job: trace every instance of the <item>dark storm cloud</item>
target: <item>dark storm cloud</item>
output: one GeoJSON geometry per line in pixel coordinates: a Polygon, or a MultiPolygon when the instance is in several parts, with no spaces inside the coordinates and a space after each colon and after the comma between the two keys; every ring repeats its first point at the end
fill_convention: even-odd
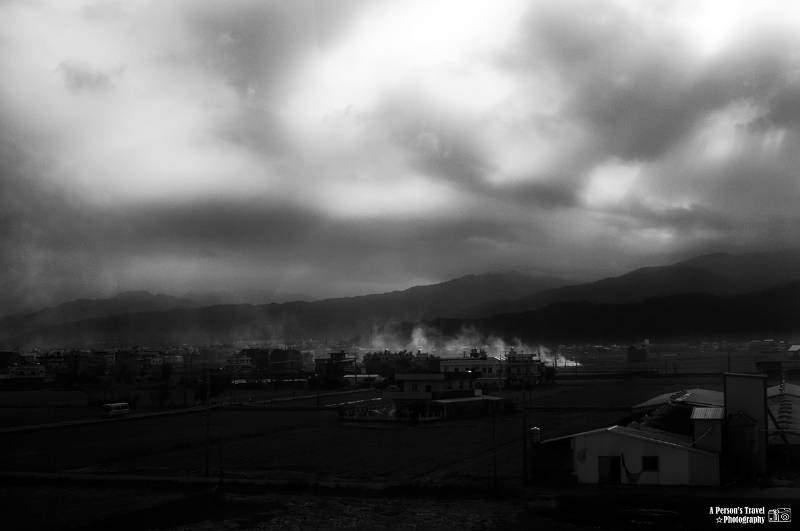
{"type": "Polygon", "coordinates": [[[277,289],[323,296],[392,289],[484,270],[534,267],[556,273],[571,269],[602,275],[645,263],[647,258],[697,250],[785,245],[798,239],[800,107],[800,39],[789,6],[767,3],[761,16],[748,14],[749,4],[602,2],[506,2],[480,5],[447,0],[390,2],[240,2],[53,3],[1,5],[0,168],[0,265],[6,308],[32,307],[61,298],[139,288],[182,292],[215,289],[277,289]]]}
{"type": "Polygon", "coordinates": [[[471,130],[473,124],[459,120],[457,116],[444,115],[436,109],[415,100],[412,94],[392,94],[372,117],[362,117],[370,130],[385,130],[395,144],[403,148],[408,165],[424,174],[446,182],[482,197],[489,197],[523,205],[551,209],[576,206],[578,200],[572,176],[562,174],[538,175],[504,184],[493,183],[487,178],[498,171],[491,151],[474,137],[471,130]]]}
{"type": "Polygon", "coordinates": [[[272,252],[290,246],[324,222],[317,212],[266,201],[201,200],[189,202],[172,202],[131,207],[111,214],[118,227],[128,235],[128,241],[123,244],[132,247],[146,246],[176,248],[194,248],[201,246],[226,252],[233,250],[250,248],[256,251],[267,249],[272,252]]]}
{"type": "Polygon", "coordinates": [[[94,291],[103,284],[103,264],[98,262],[102,236],[93,231],[97,221],[86,216],[74,203],[75,197],[58,185],[50,185],[40,182],[36,177],[51,170],[46,166],[32,161],[23,148],[11,142],[6,134],[0,134],[0,243],[0,289],[3,293],[0,314],[16,311],[29,310],[94,291]]]}

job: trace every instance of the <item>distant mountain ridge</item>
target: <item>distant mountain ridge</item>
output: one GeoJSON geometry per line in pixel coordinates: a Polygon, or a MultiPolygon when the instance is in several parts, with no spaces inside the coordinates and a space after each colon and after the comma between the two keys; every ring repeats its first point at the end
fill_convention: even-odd
{"type": "Polygon", "coordinates": [[[183,295],[184,298],[193,302],[198,306],[208,306],[238,304],[258,304],[279,303],[301,301],[312,301],[316,299],[308,294],[298,293],[287,293],[274,290],[254,290],[250,291],[238,290],[228,291],[224,290],[210,291],[197,291],[189,292],[183,295]]]}
{"type": "Polygon", "coordinates": [[[155,294],[145,291],[126,291],[109,298],[101,299],[79,299],[63,303],[53,307],[30,313],[9,315],[0,319],[0,338],[11,334],[18,335],[38,328],[119,314],[160,311],[182,308],[192,308],[197,306],[196,302],[163,294],[155,294]]]}
{"type": "MultiPolygon", "coordinates": [[[[259,305],[221,305],[199,308],[192,300],[166,308],[143,307],[131,308],[116,308],[110,303],[104,305],[95,300],[91,311],[80,311],[81,318],[57,319],[68,309],[83,309],[87,301],[75,301],[44,311],[51,319],[43,319],[38,312],[0,321],[0,340],[7,345],[32,344],[61,345],[84,345],[95,341],[126,344],[217,341],[214,330],[224,328],[233,332],[221,334],[221,340],[233,340],[237,338],[333,336],[340,335],[368,334],[392,322],[427,319],[459,312],[462,308],[497,299],[510,299],[568,283],[561,279],[509,271],[469,275],[429,286],[418,286],[388,293],[305,302],[300,301],[259,305]],[[102,309],[110,309],[111,313],[102,314],[102,309]]],[[[184,301],[174,297],[163,301],[184,301]]]]}
{"type": "Polygon", "coordinates": [[[338,340],[367,343],[377,335],[396,332],[409,324],[424,322],[445,326],[473,326],[499,334],[541,335],[545,337],[613,337],[645,333],[688,334],[758,331],[769,332],[772,318],[777,330],[788,331],[800,326],[795,299],[800,279],[800,251],[738,255],[717,254],[701,256],[666,266],[641,268],[619,276],[572,286],[562,279],[508,271],[466,276],[436,284],[387,293],[304,302],[300,301],[257,305],[245,304],[199,307],[192,301],[138,291],[106,300],[75,301],[40,312],[0,319],[0,344],[10,349],[18,346],[63,347],[103,344],[109,346],[186,343],[202,344],[252,340],[295,341],[299,339],[338,340]]]}
{"type": "MultiPolygon", "coordinates": [[[[395,330],[408,336],[417,322],[446,336],[455,336],[466,330],[479,334],[533,342],[633,342],[648,338],[657,342],[674,340],[739,338],[746,339],[780,336],[800,337],[800,281],[738,296],[723,296],[700,293],[688,293],[648,299],[641,302],[618,304],[579,302],[560,302],[533,311],[499,315],[483,318],[444,318],[402,323],[395,330]]],[[[289,338],[335,338],[334,334],[350,334],[363,340],[369,337],[369,327],[345,313],[347,305],[345,300],[325,309],[304,302],[283,304],[218,306],[157,312],[124,314],[48,327],[11,339],[14,344],[35,344],[43,348],[70,346],[106,346],[231,343],[243,339],[285,340],[289,338]]]]}
{"type": "Polygon", "coordinates": [[[496,315],[480,319],[439,319],[425,323],[445,335],[456,334],[467,328],[487,336],[517,338],[523,341],[556,342],[594,342],[641,341],[644,337],[656,341],[695,339],[705,338],[712,339],[729,338],[748,339],[779,336],[800,337],[800,281],[737,296],[722,296],[703,293],[691,293],[651,298],[640,302],[616,304],[581,302],[564,302],[552,304],[540,309],[526,312],[496,315]]]}
{"type": "Polygon", "coordinates": [[[492,302],[467,309],[460,317],[482,317],[496,314],[526,312],[561,302],[620,303],[639,302],[649,298],[687,293],[704,293],[720,295],[735,295],[760,290],[800,279],[800,249],[774,252],[752,253],[737,255],[721,253],[704,255],[670,265],[641,268],[619,276],[547,290],[511,301],[492,302]]]}
{"type": "Polygon", "coordinates": [[[737,255],[726,253],[718,253],[703,255],[680,262],[675,265],[697,268],[723,277],[734,285],[737,291],[743,293],[800,280],[800,248],[779,251],[747,253],[737,255]]]}

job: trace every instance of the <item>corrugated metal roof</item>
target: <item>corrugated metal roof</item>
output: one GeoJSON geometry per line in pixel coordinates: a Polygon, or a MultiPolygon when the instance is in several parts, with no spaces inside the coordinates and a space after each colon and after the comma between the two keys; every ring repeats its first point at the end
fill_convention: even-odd
{"type": "Polygon", "coordinates": [[[691,414],[691,420],[722,420],[724,417],[724,407],[694,407],[691,414]]]}
{"type": "Polygon", "coordinates": [[[790,383],[783,383],[783,384],[767,387],[767,396],[770,398],[777,396],[784,395],[789,395],[793,396],[800,397],[800,386],[790,383]]]}
{"type": "Polygon", "coordinates": [[[543,444],[584,436],[607,432],[643,440],[680,448],[690,451],[705,454],[713,454],[710,452],[692,447],[693,441],[688,437],[659,430],[647,428],[643,429],[616,425],[613,426],[591,430],[561,437],[553,438],[541,442],[543,444]]]}
{"type": "Polygon", "coordinates": [[[697,388],[670,393],[664,393],[634,406],[634,409],[647,409],[670,403],[676,403],[699,407],[720,407],[724,405],[724,392],[697,388]]]}
{"type": "Polygon", "coordinates": [[[666,404],[670,403],[672,396],[676,394],[675,392],[671,392],[658,395],[648,400],[634,406],[633,405],[634,409],[645,409],[653,407],[657,407],[666,404]]]}
{"type": "Polygon", "coordinates": [[[676,398],[672,401],[678,402],[693,406],[708,407],[720,407],[724,405],[724,393],[720,391],[715,391],[706,389],[697,388],[689,390],[683,397],[676,398]]]}
{"type": "Polygon", "coordinates": [[[769,444],[784,444],[784,436],[788,439],[789,443],[795,445],[800,443],[800,397],[792,394],[787,393],[773,396],[769,398],[768,403],[769,410],[778,423],[778,427],[775,426],[771,419],[768,422],[769,444]]]}

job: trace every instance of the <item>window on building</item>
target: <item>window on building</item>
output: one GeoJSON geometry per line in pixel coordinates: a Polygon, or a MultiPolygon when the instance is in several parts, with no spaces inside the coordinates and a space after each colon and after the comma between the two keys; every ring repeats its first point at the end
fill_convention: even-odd
{"type": "Polygon", "coordinates": [[[487,371],[490,375],[493,371],[493,370],[490,366],[487,370],[487,371]]]}
{"type": "Polygon", "coordinates": [[[411,390],[413,391],[417,391],[418,389],[418,384],[414,383],[412,383],[411,386],[411,390]]]}
{"type": "Polygon", "coordinates": [[[642,456],[642,471],[659,471],[659,460],[658,456],[642,456]]]}
{"type": "Polygon", "coordinates": [[[431,392],[432,390],[432,389],[431,385],[425,385],[425,391],[427,392],[431,392]]]}

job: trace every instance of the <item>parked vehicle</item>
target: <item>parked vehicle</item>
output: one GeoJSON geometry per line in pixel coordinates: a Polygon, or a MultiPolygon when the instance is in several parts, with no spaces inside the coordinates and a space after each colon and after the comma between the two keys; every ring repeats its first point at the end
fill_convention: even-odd
{"type": "Polygon", "coordinates": [[[126,415],[130,413],[130,408],[129,403],[125,402],[118,403],[108,403],[102,405],[103,413],[103,417],[110,418],[122,416],[126,415]]]}

